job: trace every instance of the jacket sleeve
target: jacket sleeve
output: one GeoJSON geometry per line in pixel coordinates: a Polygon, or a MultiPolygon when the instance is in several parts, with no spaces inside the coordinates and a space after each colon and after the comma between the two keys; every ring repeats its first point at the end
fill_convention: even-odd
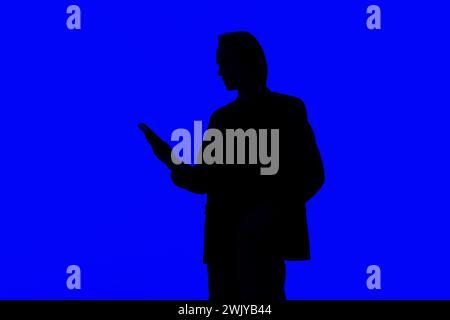
{"type": "MultiPolygon", "coordinates": [[[[286,169],[284,173],[284,179],[291,180],[285,182],[289,188],[289,192],[295,199],[299,199],[305,203],[313,197],[321,188],[325,180],[324,170],[321,156],[316,141],[313,130],[308,121],[305,107],[302,101],[298,99],[295,104],[294,108],[290,109],[286,122],[286,128],[284,133],[285,149],[283,154],[284,158],[280,158],[280,167],[284,166],[281,162],[285,161],[286,169]]],[[[280,132],[280,135],[284,134],[280,132]]]]}
{"type": "MultiPolygon", "coordinates": [[[[183,163],[173,168],[171,174],[171,178],[175,185],[179,187],[187,190],[194,193],[201,194],[206,194],[209,189],[211,184],[211,180],[212,168],[204,163],[192,165],[185,164],[183,163]]],[[[213,114],[210,119],[208,129],[216,127],[215,119],[215,115],[213,114]]],[[[202,146],[200,152],[204,149],[208,142],[203,141],[202,146]]]]}

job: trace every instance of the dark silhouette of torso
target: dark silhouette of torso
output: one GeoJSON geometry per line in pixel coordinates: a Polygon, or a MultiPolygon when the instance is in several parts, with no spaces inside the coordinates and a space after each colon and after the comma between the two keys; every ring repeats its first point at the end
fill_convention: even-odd
{"type": "MultiPolygon", "coordinates": [[[[248,160],[243,164],[197,164],[193,166],[185,164],[175,165],[171,160],[171,148],[144,124],[139,124],[157,157],[171,169],[171,176],[175,184],[192,192],[207,195],[205,229],[204,262],[208,264],[208,276],[210,300],[217,302],[272,302],[284,300],[285,260],[310,260],[309,241],[305,203],[318,192],[324,182],[324,175],[322,163],[313,132],[309,124],[305,107],[299,98],[272,92],[266,87],[267,75],[267,65],[264,53],[257,40],[248,32],[233,32],[220,35],[217,56],[219,71],[227,90],[238,90],[238,99],[214,112],[210,119],[209,129],[218,129],[225,138],[227,129],[257,130],[264,129],[269,130],[266,139],[270,140],[270,129],[279,129],[279,166],[274,175],[261,175],[261,162],[250,164],[248,160]]],[[[226,159],[227,148],[223,148],[223,159],[226,159]]],[[[246,144],[245,154],[249,155],[249,144],[246,144]]],[[[211,142],[203,142],[204,149],[211,142]]]]}
{"type": "MultiPolygon", "coordinates": [[[[279,257],[288,260],[306,260],[310,258],[308,232],[306,220],[305,202],[316,193],[323,183],[324,178],[322,164],[313,133],[307,119],[305,107],[301,100],[291,96],[265,91],[259,95],[244,101],[237,100],[214,112],[210,119],[209,128],[219,129],[225,138],[227,129],[265,129],[278,128],[280,133],[279,170],[275,175],[261,175],[260,170],[261,164],[201,164],[190,166],[182,165],[173,171],[172,177],[176,185],[194,192],[207,194],[205,230],[204,262],[223,261],[243,254],[259,258],[279,257]]],[[[248,155],[248,144],[246,150],[248,155]]]]}

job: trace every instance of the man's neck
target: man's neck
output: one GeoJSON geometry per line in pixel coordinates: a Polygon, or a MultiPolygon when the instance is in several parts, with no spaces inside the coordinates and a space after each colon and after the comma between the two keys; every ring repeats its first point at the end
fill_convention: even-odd
{"type": "Polygon", "coordinates": [[[238,90],[238,100],[241,101],[247,101],[254,98],[259,96],[264,93],[268,91],[268,88],[264,85],[262,86],[258,86],[246,87],[238,90]]]}

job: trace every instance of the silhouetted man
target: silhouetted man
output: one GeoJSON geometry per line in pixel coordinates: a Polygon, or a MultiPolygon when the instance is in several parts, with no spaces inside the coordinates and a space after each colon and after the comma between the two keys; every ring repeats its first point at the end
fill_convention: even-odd
{"type": "MultiPolygon", "coordinates": [[[[171,170],[171,177],[176,185],[192,192],[207,195],[205,228],[204,261],[208,267],[208,276],[210,300],[214,302],[275,302],[285,300],[284,284],[285,280],[285,260],[310,260],[309,241],[305,204],[321,187],[324,181],[324,173],[321,159],[312,130],[308,122],[304,103],[298,98],[272,92],[267,87],[267,65],[264,53],[257,40],[248,32],[233,32],[220,35],[217,56],[218,71],[228,90],[238,90],[238,96],[236,100],[214,112],[210,119],[209,128],[219,129],[225,137],[227,129],[279,129],[279,167],[274,175],[262,175],[260,169],[265,165],[259,162],[255,164],[216,164],[176,165],[171,162],[170,147],[160,139],[144,124],[140,125],[155,153],[171,170]]],[[[274,146],[270,144],[269,151],[275,151],[274,146]]],[[[208,142],[203,142],[204,149],[208,142]]],[[[250,146],[247,140],[246,149],[250,146]]]]}

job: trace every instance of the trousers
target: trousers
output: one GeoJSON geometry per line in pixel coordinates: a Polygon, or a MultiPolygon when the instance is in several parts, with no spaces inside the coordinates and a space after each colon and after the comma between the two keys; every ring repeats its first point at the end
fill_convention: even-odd
{"type": "Polygon", "coordinates": [[[209,300],[213,303],[273,303],[282,302],[286,300],[284,288],[286,269],[284,260],[280,259],[270,259],[240,259],[210,262],[207,264],[208,278],[209,300]]]}

